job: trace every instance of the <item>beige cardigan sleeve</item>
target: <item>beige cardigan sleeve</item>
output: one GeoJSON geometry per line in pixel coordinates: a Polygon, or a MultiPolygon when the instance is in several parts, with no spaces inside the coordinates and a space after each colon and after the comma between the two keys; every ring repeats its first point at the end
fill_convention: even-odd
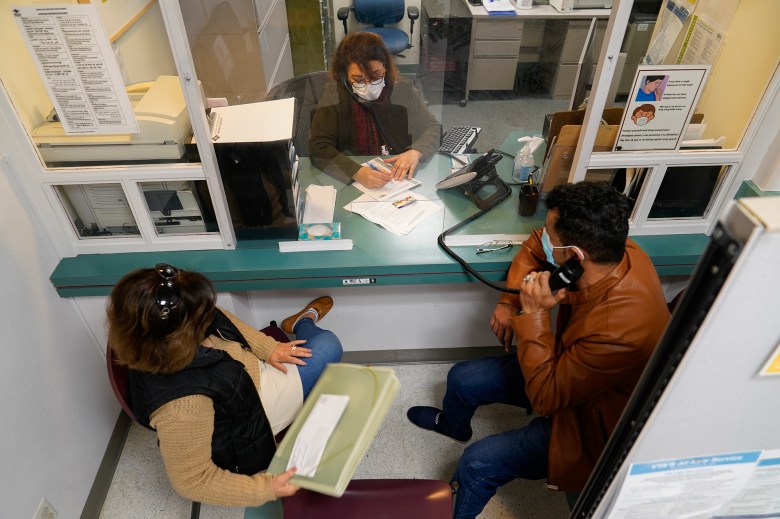
{"type": "Polygon", "coordinates": [[[179,494],[195,501],[223,506],[258,506],[275,499],[272,486],[272,476],[263,472],[250,476],[233,473],[220,468],[213,463],[211,457],[212,450],[211,445],[214,423],[214,408],[211,399],[203,395],[194,395],[177,399],[165,404],[153,413],[150,422],[157,431],[161,453],[168,476],[174,488],[179,494]]]}

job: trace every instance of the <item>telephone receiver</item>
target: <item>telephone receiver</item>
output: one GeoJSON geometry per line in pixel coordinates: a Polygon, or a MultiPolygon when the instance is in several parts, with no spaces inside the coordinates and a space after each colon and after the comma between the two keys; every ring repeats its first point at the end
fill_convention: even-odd
{"type": "Polygon", "coordinates": [[[493,149],[490,150],[476,158],[473,162],[461,168],[467,171],[473,171],[479,173],[483,173],[485,172],[494,166],[501,160],[502,156],[501,152],[497,152],[493,149]]]}
{"type": "Polygon", "coordinates": [[[552,292],[554,292],[563,288],[567,288],[577,281],[581,277],[584,272],[584,270],[579,259],[575,258],[571,258],[563,264],[553,270],[552,271],[549,281],[549,285],[552,292]]]}

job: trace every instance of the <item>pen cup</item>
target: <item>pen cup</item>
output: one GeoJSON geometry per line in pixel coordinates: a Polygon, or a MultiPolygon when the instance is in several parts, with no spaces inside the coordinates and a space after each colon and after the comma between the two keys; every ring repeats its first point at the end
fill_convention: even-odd
{"type": "Polygon", "coordinates": [[[537,208],[539,197],[539,189],[536,185],[526,184],[519,185],[518,210],[519,216],[526,216],[526,217],[535,215],[537,208]]]}

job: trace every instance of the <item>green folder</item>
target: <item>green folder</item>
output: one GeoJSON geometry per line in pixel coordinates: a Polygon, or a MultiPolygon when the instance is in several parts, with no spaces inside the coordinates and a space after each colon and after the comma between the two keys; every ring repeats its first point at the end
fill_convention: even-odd
{"type": "Polygon", "coordinates": [[[338,363],[327,365],[305,402],[301,411],[280,443],[268,469],[268,473],[277,474],[285,471],[296,438],[314,405],[321,394],[349,395],[349,402],[325,448],[323,456],[313,478],[295,475],[290,482],[294,485],[334,497],[339,497],[343,494],[359,463],[366,453],[400,388],[400,383],[393,369],[338,363]]]}

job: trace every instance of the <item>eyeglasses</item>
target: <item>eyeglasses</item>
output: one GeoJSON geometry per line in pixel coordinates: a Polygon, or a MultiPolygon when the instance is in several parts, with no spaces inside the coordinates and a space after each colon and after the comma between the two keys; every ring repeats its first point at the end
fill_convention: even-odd
{"type": "Polygon", "coordinates": [[[511,249],[515,243],[508,241],[494,240],[478,246],[475,253],[479,254],[499,251],[502,250],[511,249]]]}
{"type": "MultiPolygon", "coordinates": [[[[384,79],[384,75],[380,77],[380,78],[369,81],[369,84],[375,86],[380,84],[384,79]]],[[[352,82],[352,86],[360,88],[367,86],[365,80],[361,80],[363,81],[356,82],[352,82]]]]}
{"type": "Polygon", "coordinates": [[[156,295],[156,302],[161,312],[161,320],[167,320],[171,311],[177,306],[180,300],[180,293],[174,282],[179,273],[177,268],[165,263],[160,263],[154,266],[156,272],[162,279],[157,288],[156,295]]]}

